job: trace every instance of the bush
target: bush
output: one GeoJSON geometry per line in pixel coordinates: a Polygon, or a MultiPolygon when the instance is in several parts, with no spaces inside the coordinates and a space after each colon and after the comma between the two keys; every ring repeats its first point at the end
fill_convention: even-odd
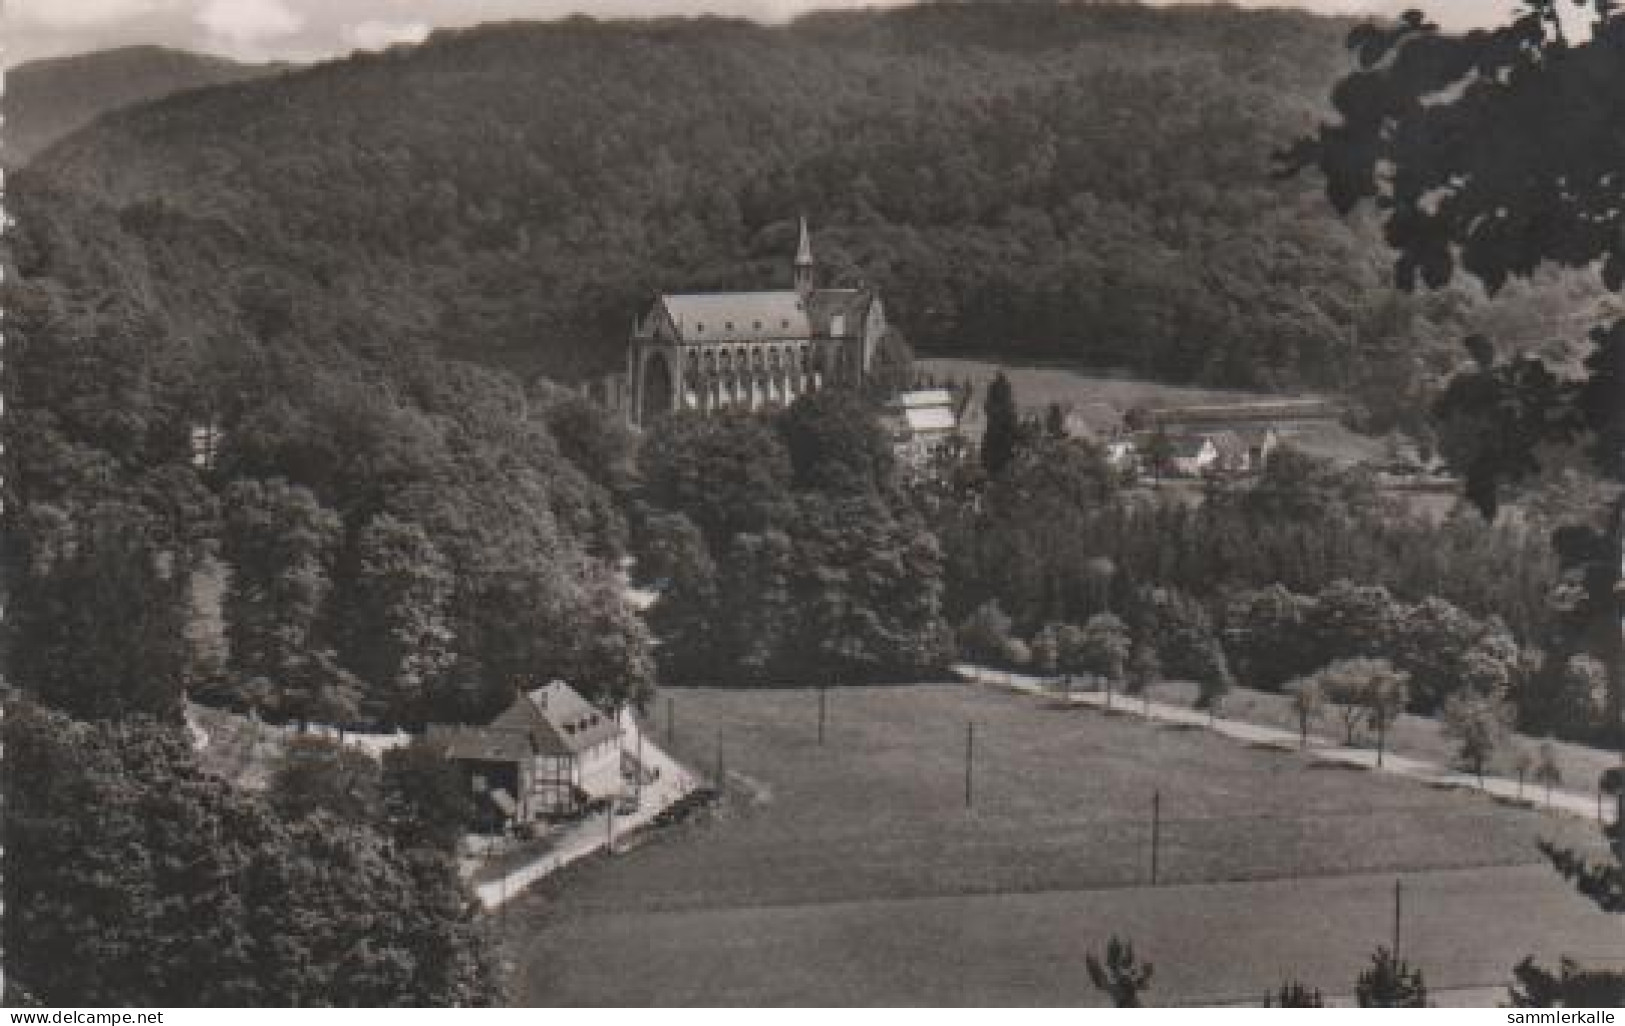
{"type": "Polygon", "coordinates": [[[1012,623],[1011,618],[1005,614],[996,599],[985,602],[974,610],[959,627],[957,635],[961,656],[974,661],[1000,664],[1009,661],[1010,634],[1012,623]]]}

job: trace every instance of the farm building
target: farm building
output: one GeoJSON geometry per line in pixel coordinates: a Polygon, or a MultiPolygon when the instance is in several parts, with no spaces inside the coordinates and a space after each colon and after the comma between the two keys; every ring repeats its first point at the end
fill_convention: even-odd
{"type": "Polygon", "coordinates": [[[1122,432],[1124,426],[1123,415],[1112,404],[1101,402],[1089,402],[1069,405],[1063,407],[1062,431],[1069,437],[1096,440],[1114,438],[1122,432]]]}
{"type": "MultiPolygon", "coordinates": [[[[1164,470],[1176,476],[1197,477],[1215,473],[1235,475],[1259,472],[1280,443],[1279,435],[1271,428],[1251,429],[1163,434],[1164,470]]],[[[1155,431],[1142,431],[1129,438],[1114,439],[1106,444],[1107,460],[1114,466],[1122,466],[1149,459],[1158,447],[1155,431]]]]}
{"type": "Polygon", "coordinates": [[[615,717],[596,709],[562,680],[520,693],[508,708],[486,726],[430,725],[426,741],[437,746],[466,773],[471,788],[491,815],[515,822],[528,822],[542,816],[574,813],[592,801],[616,797],[622,789],[620,729],[615,717]]]}
{"type": "Polygon", "coordinates": [[[922,465],[934,454],[959,441],[959,419],[954,395],[949,389],[924,389],[901,393],[888,402],[884,420],[892,438],[895,452],[900,460],[912,466],[922,465]]]}
{"type": "Polygon", "coordinates": [[[1118,437],[1110,440],[1105,443],[1103,450],[1108,465],[1118,469],[1133,468],[1137,461],[1137,452],[1135,442],[1129,437],[1118,437]]]}
{"type": "Polygon", "coordinates": [[[1281,439],[1274,427],[1239,428],[1235,433],[1246,447],[1246,469],[1252,471],[1262,470],[1272,454],[1280,447],[1281,439]]]}
{"type": "Polygon", "coordinates": [[[1167,444],[1168,457],[1167,464],[1170,471],[1178,476],[1197,477],[1217,466],[1221,454],[1213,439],[1207,435],[1174,435],[1168,437],[1167,444]]]}
{"type": "Polygon", "coordinates": [[[1210,468],[1214,471],[1227,474],[1243,474],[1252,468],[1249,447],[1237,431],[1221,430],[1202,435],[1214,446],[1216,456],[1210,468]]]}

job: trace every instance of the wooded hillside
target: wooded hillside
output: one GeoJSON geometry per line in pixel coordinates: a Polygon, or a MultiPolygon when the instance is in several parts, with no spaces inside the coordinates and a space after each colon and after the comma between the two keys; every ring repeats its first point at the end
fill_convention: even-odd
{"type": "Polygon", "coordinates": [[[5,117],[3,161],[7,167],[20,167],[53,142],[86,125],[103,113],[186,90],[273,74],[289,67],[281,64],[246,65],[212,55],[203,55],[156,46],[131,46],[104,51],[27,62],[7,71],[3,102],[5,117]]]}
{"type": "MultiPolygon", "coordinates": [[[[796,214],[809,215],[827,279],[880,284],[897,321],[921,351],[1037,354],[1179,382],[1354,391],[1403,410],[1428,374],[1453,364],[1467,295],[1417,299],[1387,291],[1388,259],[1367,227],[1329,223],[1310,183],[1271,180],[1270,151],[1313,125],[1346,58],[1341,42],[1349,23],[1297,13],[1103,4],[941,5],[876,12],[815,14],[780,29],[724,20],[510,24],[438,33],[422,46],[350,58],[273,79],[187,93],[111,116],[58,146],[17,182],[17,209],[55,254],[99,233],[131,254],[116,265],[180,333],[216,338],[239,330],[264,339],[282,318],[297,335],[374,351],[421,347],[563,378],[616,369],[630,312],[654,288],[750,287],[784,279],[796,214]]],[[[79,273],[97,257],[85,252],[49,273],[79,273]]]]}

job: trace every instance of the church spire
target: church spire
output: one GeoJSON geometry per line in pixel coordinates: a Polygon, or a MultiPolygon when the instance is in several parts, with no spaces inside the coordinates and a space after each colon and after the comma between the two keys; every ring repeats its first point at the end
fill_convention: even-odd
{"type": "Polygon", "coordinates": [[[810,236],[805,217],[800,219],[800,228],[797,254],[794,263],[794,288],[805,297],[813,291],[814,263],[811,248],[810,236]]]}

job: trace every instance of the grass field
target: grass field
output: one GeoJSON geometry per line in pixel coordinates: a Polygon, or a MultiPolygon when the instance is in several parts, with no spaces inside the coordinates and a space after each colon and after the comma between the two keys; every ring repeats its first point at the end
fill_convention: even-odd
{"type": "Polygon", "coordinates": [[[816,699],[813,691],[672,691],[677,751],[697,767],[712,768],[720,735],[729,799],[716,817],[667,831],[624,855],[584,863],[548,881],[504,913],[520,1000],[527,1004],[831,1004],[1096,1002],[1082,974],[1082,955],[1115,931],[1130,936],[1158,966],[1160,1001],[1217,1001],[1250,997],[1294,974],[1333,992],[1347,989],[1372,947],[1387,936],[1395,875],[1406,880],[1417,954],[1436,989],[1496,985],[1524,953],[1625,957],[1625,936],[1539,864],[1536,838],[1589,839],[1593,831],[1573,821],[1354,770],[1312,768],[1295,753],[1252,750],[1201,731],[1176,730],[964,686],[946,685],[832,691],[826,746],[816,745],[816,699]],[[1147,887],[1152,791],[1162,793],[1160,888],[1147,887]],[[964,808],[965,725],[976,723],[973,808],[964,808]]]}
{"type": "MultiPolygon", "coordinates": [[[[916,361],[916,371],[940,380],[975,381],[980,393],[1001,369],[1011,381],[1017,403],[1026,415],[1041,415],[1052,402],[1062,405],[1104,404],[1122,413],[1132,408],[1240,403],[1308,397],[1178,386],[1137,379],[1102,376],[1056,365],[998,362],[961,358],[922,358],[916,361]]],[[[1291,428],[1285,435],[1292,445],[1306,452],[1345,463],[1379,459],[1384,451],[1381,441],[1354,433],[1334,421],[1291,428]]]]}
{"type": "Polygon", "coordinates": [[[914,362],[917,373],[942,379],[973,380],[982,388],[1001,369],[1011,381],[1019,405],[1028,412],[1041,413],[1051,403],[1100,402],[1119,408],[1175,406],[1264,401],[1286,397],[1264,393],[1170,385],[1141,379],[1093,374],[1056,364],[984,360],[953,357],[921,357],[914,362]]]}

